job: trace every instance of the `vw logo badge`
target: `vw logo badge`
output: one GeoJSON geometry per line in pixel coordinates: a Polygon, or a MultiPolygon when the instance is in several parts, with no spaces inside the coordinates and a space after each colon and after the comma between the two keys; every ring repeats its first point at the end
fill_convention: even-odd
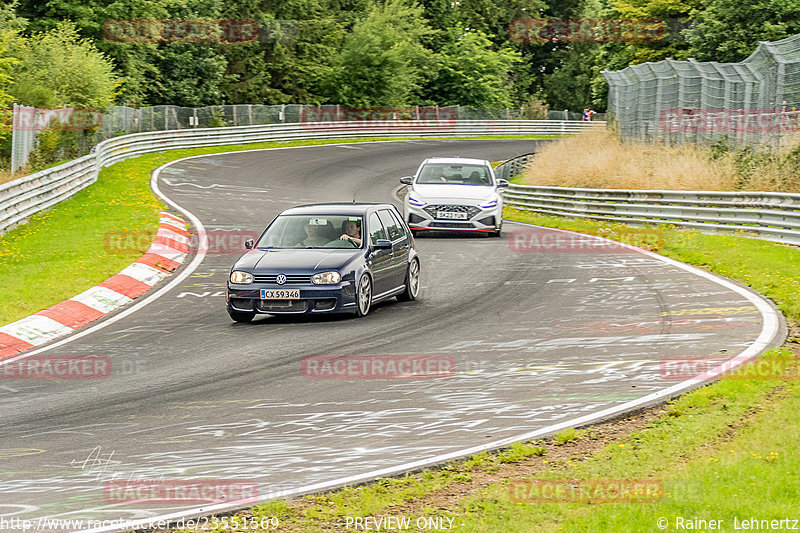
{"type": "Polygon", "coordinates": [[[286,275],[282,274],[279,274],[276,278],[277,285],[278,284],[285,284],[287,280],[286,275]]]}

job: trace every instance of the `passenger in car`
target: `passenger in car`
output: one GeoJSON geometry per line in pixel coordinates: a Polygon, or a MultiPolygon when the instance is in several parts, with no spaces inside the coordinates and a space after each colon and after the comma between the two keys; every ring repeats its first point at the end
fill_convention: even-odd
{"type": "Polygon", "coordinates": [[[312,220],[307,220],[304,227],[306,234],[306,238],[299,242],[300,244],[307,247],[320,247],[325,245],[332,240],[328,238],[322,233],[327,229],[327,226],[318,225],[312,224],[312,220]]]}

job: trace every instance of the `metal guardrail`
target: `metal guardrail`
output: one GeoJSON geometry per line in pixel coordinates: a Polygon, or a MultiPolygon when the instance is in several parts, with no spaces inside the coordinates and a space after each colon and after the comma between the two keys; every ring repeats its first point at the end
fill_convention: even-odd
{"type": "Polygon", "coordinates": [[[24,222],[31,215],[48,208],[65,199],[70,197],[96,180],[97,174],[96,157],[91,154],[61,165],[0,185],[0,234],[17,225],[24,222]]]}
{"type": "MultiPolygon", "coordinates": [[[[644,226],[650,224],[666,224],[695,229],[703,233],[720,234],[733,234],[800,246],[800,194],[750,191],[677,191],[600,189],[512,185],[507,188],[504,196],[506,205],[517,209],[545,214],[625,223],[634,226],[644,226]]],[[[502,163],[494,170],[499,174],[518,175],[532,154],[502,163]]]]}
{"type": "Polygon", "coordinates": [[[132,134],[109,139],[98,144],[89,155],[49,169],[0,185],[0,234],[26,221],[28,217],[69,197],[94,182],[100,169],[122,160],[144,154],[172,149],[288,140],[369,137],[387,138],[400,137],[464,137],[494,135],[556,135],[575,134],[606,126],[605,122],[494,120],[490,121],[417,121],[315,122],[164,131],[132,134]]]}
{"type": "Polygon", "coordinates": [[[506,161],[494,168],[494,171],[496,178],[510,180],[512,177],[520,175],[528,165],[531,160],[535,157],[536,153],[532,153],[514,158],[506,161]]]}

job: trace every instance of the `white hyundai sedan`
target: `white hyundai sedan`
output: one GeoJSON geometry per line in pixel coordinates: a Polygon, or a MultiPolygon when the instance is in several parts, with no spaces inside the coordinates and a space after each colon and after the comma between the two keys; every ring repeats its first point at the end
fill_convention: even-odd
{"type": "Polygon", "coordinates": [[[502,228],[503,188],[508,186],[508,181],[496,178],[490,163],[486,160],[455,157],[437,157],[424,160],[415,175],[401,178],[400,182],[409,185],[404,200],[404,216],[413,234],[425,230],[485,232],[492,236],[499,236],[502,228]]]}

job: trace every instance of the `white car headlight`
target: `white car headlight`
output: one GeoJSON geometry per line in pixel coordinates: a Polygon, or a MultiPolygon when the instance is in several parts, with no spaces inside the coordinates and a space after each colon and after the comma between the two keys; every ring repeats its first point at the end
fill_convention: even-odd
{"type": "Polygon", "coordinates": [[[335,271],[328,272],[318,273],[312,276],[312,284],[335,284],[340,282],[341,278],[340,273],[335,271]]]}
{"type": "Polygon", "coordinates": [[[249,273],[241,271],[233,271],[230,276],[231,283],[238,284],[251,284],[253,281],[253,276],[249,273]]]}
{"type": "Polygon", "coordinates": [[[478,206],[484,209],[494,207],[498,205],[498,203],[497,199],[493,199],[491,200],[483,203],[478,206]]]}

